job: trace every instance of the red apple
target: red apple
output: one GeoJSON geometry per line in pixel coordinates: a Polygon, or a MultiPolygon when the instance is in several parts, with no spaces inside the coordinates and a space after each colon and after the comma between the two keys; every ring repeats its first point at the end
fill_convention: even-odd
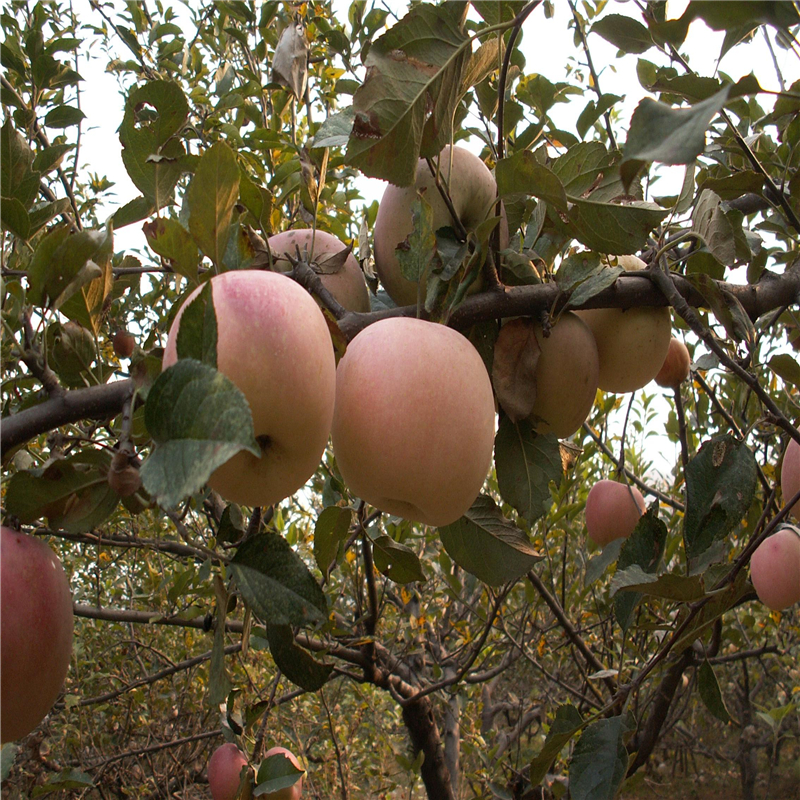
{"type": "Polygon", "coordinates": [[[794,527],[786,526],[779,529],[760,544],[751,556],[750,569],[752,583],[761,602],[773,610],[782,610],[800,601],[800,535],[794,527]]]}
{"type": "Polygon", "coordinates": [[[209,761],[208,768],[208,780],[213,800],[235,800],[240,785],[242,768],[248,765],[248,760],[234,743],[226,743],[215,750],[209,761]]]}
{"type": "Polygon", "coordinates": [[[440,324],[409,318],[388,318],[368,326],[353,339],[337,368],[336,402],[332,430],[333,448],[341,474],[351,492],[382,511],[431,525],[442,526],[453,522],[466,512],[479,493],[491,465],[495,427],[494,401],[490,380],[481,357],[469,341],[457,331],[440,324]]]}
{"type": "Polygon", "coordinates": [[[125,330],[117,330],[112,337],[112,343],[115,354],[120,358],[129,358],[133,353],[135,346],[135,339],[132,334],[125,330]]]}
{"type": "MultiPolygon", "coordinates": [[[[243,270],[224,273],[211,278],[212,294],[217,320],[217,368],[243,392],[252,412],[255,436],[263,445],[260,459],[247,452],[240,452],[214,472],[207,483],[228,501],[252,506],[274,504],[296,492],[316,470],[329,437],[335,394],[335,360],[329,331],[322,312],[309,293],[287,276],[269,271],[243,270]]],[[[176,338],[183,311],[198,293],[198,288],[179,311],[171,327],[163,359],[164,369],[177,361],[176,338]]]]}
{"type": "Polygon", "coordinates": [[[269,247],[273,254],[275,268],[280,271],[290,271],[291,264],[286,257],[286,252],[295,259],[298,247],[302,256],[308,256],[317,265],[323,285],[345,309],[359,312],[369,312],[371,307],[369,293],[363,273],[354,255],[350,253],[342,266],[334,271],[325,260],[346,249],[346,245],[333,235],[324,231],[317,230],[315,234],[312,229],[292,229],[271,236],[268,240],[269,247]]]}
{"type": "Polygon", "coordinates": [[[619,538],[626,538],[631,535],[646,507],[643,496],[636,487],[605,479],[599,481],[592,486],[587,498],[585,508],[585,517],[587,532],[590,539],[603,548],[612,541],[619,538]]]}
{"type": "Polygon", "coordinates": [[[654,379],[657,384],[665,388],[675,388],[689,377],[691,362],[691,357],[685,344],[673,336],[670,340],[666,357],[661,368],[654,379]]]}
{"type": "MultiPolygon", "coordinates": [[[[299,800],[302,794],[303,779],[300,776],[295,784],[289,786],[274,792],[265,793],[260,796],[264,800],[299,800]]],[[[298,760],[292,752],[285,748],[277,746],[268,750],[265,755],[265,759],[275,755],[282,755],[286,758],[299,770],[303,770],[303,768],[298,760]]]]}
{"type": "MultiPolygon", "coordinates": [[[[794,439],[790,439],[789,443],[784,454],[781,471],[781,485],[783,500],[784,504],[790,502],[792,498],[800,489],[800,446],[794,439]]],[[[790,512],[796,519],[800,519],[800,499],[792,508],[790,512]]]]}
{"type": "Polygon", "coordinates": [[[41,540],[6,527],[0,527],[0,663],[1,686],[0,697],[0,739],[3,743],[18,740],[30,733],[45,717],[60,694],[71,658],[73,633],[73,606],[68,580],[60,561],[49,547],[41,540]]]}

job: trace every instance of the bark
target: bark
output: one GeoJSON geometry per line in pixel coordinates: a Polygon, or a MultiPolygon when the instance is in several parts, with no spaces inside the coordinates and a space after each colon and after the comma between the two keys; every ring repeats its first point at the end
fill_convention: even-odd
{"type": "Polygon", "coordinates": [[[455,800],[438,729],[430,697],[424,696],[403,706],[403,719],[407,729],[415,755],[422,751],[424,755],[421,773],[429,800],[455,800]]]}

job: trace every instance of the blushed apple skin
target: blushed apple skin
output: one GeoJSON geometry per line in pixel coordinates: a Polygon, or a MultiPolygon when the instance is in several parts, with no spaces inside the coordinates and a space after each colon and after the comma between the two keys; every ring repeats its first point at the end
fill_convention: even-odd
{"type": "Polygon", "coordinates": [[[454,522],[467,511],[479,493],[491,465],[495,427],[495,406],[490,380],[482,359],[469,341],[458,332],[443,325],[410,318],[388,318],[368,326],[353,339],[337,368],[336,404],[332,429],[333,448],[341,474],[351,492],[382,511],[429,525],[442,526],[454,522]]]}
{"type": "Polygon", "coordinates": [[[248,760],[234,743],[226,743],[216,749],[209,760],[208,769],[208,781],[213,800],[235,800],[240,784],[241,769],[248,764],[248,760]]]}
{"type": "MultiPolygon", "coordinates": [[[[325,231],[317,230],[313,240],[313,254],[312,250],[312,229],[293,229],[270,236],[267,242],[275,260],[275,268],[279,271],[290,271],[291,263],[284,257],[287,252],[295,259],[298,246],[302,256],[307,252],[312,255],[312,259],[338,253],[346,249],[346,245],[333,235],[325,231]]],[[[348,310],[367,313],[371,310],[369,293],[363,273],[356,258],[351,251],[339,273],[320,273],[321,282],[341,305],[348,310]]]]}
{"type": "Polygon", "coordinates": [[[551,329],[549,337],[545,338],[540,325],[535,326],[536,335],[541,351],[536,370],[536,397],[531,418],[537,431],[541,433],[551,432],[560,438],[568,437],[577,431],[586,419],[593,405],[598,387],[599,361],[595,340],[589,328],[581,319],[571,312],[565,312],[551,329]]]}
{"type": "MultiPolygon", "coordinates": [[[[412,205],[417,198],[417,191],[422,192],[433,213],[433,230],[454,224],[448,208],[435,184],[435,180],[426,161],[419,159],[415,184],[408,187],[388,185],[380,202],[373,233],[375,264],[380,281],[393,301],[401,306],[417,304],[418,284],[404,279],[395,250],[413,230],[412,205]]],[[[441,179],[449,191],[453,206],[466,230],[473,230],[482,222],[493,215],[497,189],[493,175],[480,158],[460,146],[452,148],[454,180],[450,181],[450,146],[444,148],[439,157],[441,179]]],[[[508,245],[508,231],[504,216],[501,221],[500,240],[501,248],[508,245]]]]}
{"type": "MultiPolygon", "coordinates": [[[[229,501],[252,506],[274,504],[296,492],[316,470],[329,437],[335,394],[335,359],[329,331],[320,309],[308,292],[287,276],[267,271],[243,270],[223,273],[210,279],[218,329],[217,368],[242,391],[250,405],[256,437],[269,437],[260,459],[247,452],[240,452],[213,473],[207,484],[229,501]]],[[[177,361],[176,338],[183,311],[197,293],[198,288],[180,309],[171,327],[162,365],[166,368],[177,361]]]]}
{"type": "MultiPolygon", "coordinates": [[[[275,792],[267,793],[260,796],[265,800],[300,800],[302,793],[302,788],[303,780],[301,776],[296,783],[291,786],[275,792]]],[[[303,768],[298,760],[290,750],[280,746],[269,749],[265,754],[265,759],[277,754],[283,755],[290,760],[296,768],[302,770],[303,768]]]]}
{"type": "MultiPolygon", "coordinates": [[[[797,492],[800,491],[800,446],[795,440],[791,439],[784,454],[781,471],[781,483],[783,502],[788,503],[797,492]]],[[[790,512],[795,519],[800,519],[800,499],[792,508],[790,512]]]]}
{"type": "Polygon", "coordinates": [[[654,380],[660,386],[666,388],[676,388],[689,377],[691,363],[691,357],[685,344],[673,336],[669,343],[668,351],[663,364],[654,380]]]}
{"type": "Polygon", "coordinates": [[[67,673],[72,652],[73,628],[73,612],[72,597],[67,577],[59,559],[42,540],[4,526],[0,530],[0,739],[3,743],[17,741],[32,731],[48,713],[59,696],[67,673]]]}
{"type": "MultiPolygon", "coordinates": [[[[606,392],[625,393],[638,390],[655,378],[666,358],[671,337],[671,320],[669,308],[634,307],[627,309],[597,309],[581,310],[576,312],[592,331],[597,345],[600,366],[599,379],[599,388],[606,392]]],[[[634,255],[616,257],[618,265],[629,271],[646,268],[646,263],[634,255]]]]}
{"type": "Polygon", "coordinates": [[[585,520],[588,537],[599,546],[604,547],[613,540],[630,536],[646,508],[644,499],[638,488],[611,480],[605,479],[594,483],[588,495],[585,507],[585,520]]]}
{"type": "Polygon", "coordinates": [[[752,583],[761,602],[773,610],[783,610],[800,601],[800,537],[791,527],[784,527],[779,529],[760,544],[752,554],[750,564],[750,571],[752,583]]]}

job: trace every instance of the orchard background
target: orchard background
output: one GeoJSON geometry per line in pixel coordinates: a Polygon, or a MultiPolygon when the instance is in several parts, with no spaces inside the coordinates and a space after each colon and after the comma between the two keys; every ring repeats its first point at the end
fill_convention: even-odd
{"type": "MultiPolygon", "coordinates": [[[[788,797],[799,793],[798,607],[772,613],[758,602],[747,574],[751,552],[787,515],[779,480],[783,450],[797,431],[800,195],[800,93],[797,7],[789,2],[692,2],[669,19],[663,2],[612,3],[564,0],[573,46],[547,76],[527,70],[519,42],[545,41],[556,22],[553,2],[414,3],[406,16],[384,3],[353,3],[337,17],[328,3],[189,3],[178,17],[167,3],[91,2],[79,11],[70,3],[11,2],[2,9],[2,422],[4,522],[46,539],[68,572],[76,613],[74,652],[63,696],[36,732],[2,749],[3,797],[208,797],[206,761],[222,741],[236,741],[256,765],[274,743],[292,748],[307,769],[305,797],[530,798],[570,793],[575,800],[661,796],[788,797]],[[119,471],[137,486],[139,467],[159,453],[148,427],[170,428],[169,408],[147,406],[171,319],[185,294],[216,272],[263,265],[263,240],[274,232],[313,225],[351,243],[372,285],[372,313],[329,314],[336,349],[381,316],[422,314],[465,332],[490,365],[500,319],[522,315],[548,320],[568,307],[672,306],[673,331],[693,353],[692,379],[672,393],[651,385],[630,395],[599,394],[587,424],[565,443],[501,416],[493,469],[480,502],[494,509],[439,530],[380,514],[349,494],[328,451],[308,487],[273,508],[240,508],[205,488],[209,463],[120,496],[119,471]],[[378,202],[364,203],[357,185],[361,175],[408,185],[419,154],[433,156],[449,141],[465,141],[495,171],[512,238],[503,251],[488,234],[470,238],[461,270],[417,307],[396,309],[374,280],[370,245],[378,202]],[[115,142],[136,193],[116,197],[98,155],[81,147],[86,54],[103,58],[126,100],[115,142]],[[583,509],[590,486],[607,476],[639,485],[650,507],[631,538],[599,550],[586,539],[583,509]],[[684,45],[690,23],[723,32],[721,55],[736,54],[737,72],[696,74],[684,45]],[[267,535],[287,544],[281,566],[248,561],[246,542],[267,535]],[[466,296],[458,287],[475,248],[488,252],[484,292],[466,296]],[[622,276],[601,267],[600,255],[638,253],[650,266],[645,275],[622,276]],[[604,78],[614,69],[635,70],[641,90],[635,99],[604,92],[604,78]],[[774,58],[753,74],[748,52],[765,39],[774,58]],[[566,101],[581,107],[574,126],[562,130],[553,119],[566,101]],[[112,341],[121,330],[132,333],[136,347],[128,359],[112,341]],[[664,165],[679,165],[683,179],[662,193],[664,165]],[[619,48],[608,64],[591,58],[600,41],[619,48]],[[268,611],[286,599],[293,613],[278,626],[268,611]],[[417,70],[421,92],[409,92],[400,65],[417,70]],[[296,595],[297,576],[314,578],[314,596],[296,595]],[[665,436],[674,444],[675,464],[663,470],[670,448],[648,444],[665,436]]],[[[453,258],[419,237],[413,243],[425,264],[453,258]]],[[[207,451],[198,436],[175,443],[179,458],[207,451]]]]}

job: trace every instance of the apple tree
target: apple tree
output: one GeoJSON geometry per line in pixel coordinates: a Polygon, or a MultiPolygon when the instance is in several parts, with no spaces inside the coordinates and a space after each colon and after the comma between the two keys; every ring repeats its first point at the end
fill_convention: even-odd
{"type": "MultiPolygon", "coordinates": [[[[799,735],[797,572],[781,573],[778,607],[756,590],[772,569],[761,555],[754,589],[749,560],[778,529],[789,570],[797,548],[789,512],[800,491],[781,464],[788,441],[800,442],[797,420],[800,265],[800,81],[783,72],[783,54],[797,71],[799,13],[794,3],[690,2],[674,17],[663,2],[414,2],[403,12],[380,2],[58,2],[14,0],[3,9],[1,150],[3,525],[44,540],[64,564],[73,598],[74,648],[64,691],[38,728],[2,749],[3,796],[208,797],[208,759],[223,742],[234,743],[253,766],[237,797],[283,790],[302,774],[264,757],[273,745],[289,747],[301,760],[305,796],[612,799],[673,761],[724,758],[736,765],[744,798],[782,781],[780,757],[799,735]],[[435,370],[405,372],[392,361],[359,372],[329,445],[335,367],[356,358],[355,337],[406,316],[452,329],[486,381],[487,447],[470,416],[435,419],[449,392],[460,411],[479,394],[478,378],[451,377],[448,337],[441,337],[435,370]],[[463,508],[420,522],[415,498],[386,504],[371,481],[431,488],[434,506],[475,463],[479,481],[463,508]],[[686,39],[698,25],[719,34],[721,64],[747,63],[757,42],[766,41],[774,62],[750,72],[696,73],[686,39]],[[97,120],[83,111],[97,64],[113,77],[123,102],[97,120]],[[542,48],[555,29],[569,29],[571,47],[546,75],[526,67],[526,47],[542,48]],[[685,344],[690,362],[664,389],[651,382],[664,364],[670,337],[685,344]],[[612,70],[636,75],[635,99],[603,90],[612,70]],[[364,177],[387,181],[397,206],[364,200],[364,177]],[[388,387],[388,422],[369,429],[375,395],[388,387]],[[299,467],[291,447],[321,430],[308,466],[299,467]],[[275,455],[281,488],[265,495],[261,468],[275,455]],[[130,184],[112,183],[103,159],[118,153],[130,184]],[[85,135],[104,123],[106,153],[85,147],[85,135]],[[644,500],[622,532],[629,485],[644,500]],[[296,377],[319,354],[327,379],[296,377]],[[602,535],[587,535],[587,521],[606,513],[602,535]],[[336,447],[354,428],[346,463],[336,447]],[[265,354],[282,350],[284,361],[266,369],[265,354]],[[358,301],[339,288],[350,275],[358,301]],[[315,325],[315,345],[298,349],[315,325]]],[[[430,344],[419,323],[382,348],[414,357],[430,344]]],[[[12,620],[19,597],[8,591],[1,614],[12,620]]],[[[30,689],[3,683],[5,700],[30,689]]]]}

